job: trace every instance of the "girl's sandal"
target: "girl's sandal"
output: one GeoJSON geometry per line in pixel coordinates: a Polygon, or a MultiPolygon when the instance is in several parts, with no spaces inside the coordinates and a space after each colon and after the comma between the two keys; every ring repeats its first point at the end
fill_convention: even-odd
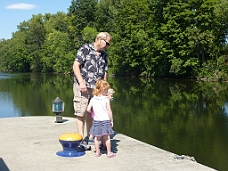
{"type": "Polygon", "coordinates": [[[108,159],[109,158],[112,158],[116,156],[116,154],[111,152],[112,153],[107,154],[108,159]]]}
{"type": "Polygon", "coordinates": [[[95,153],[95,157],[100,157],[101,155],[101,153],[95,153]]]}

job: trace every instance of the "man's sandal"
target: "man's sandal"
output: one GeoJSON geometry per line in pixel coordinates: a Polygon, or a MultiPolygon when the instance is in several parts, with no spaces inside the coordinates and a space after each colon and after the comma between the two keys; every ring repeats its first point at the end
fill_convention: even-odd
{"type": "Polygon", "coordinates": [[[116,156],[116,154],[111,152],[112,153],[107,154],[108,159],[109,158],[112,158],[116,156]]]}

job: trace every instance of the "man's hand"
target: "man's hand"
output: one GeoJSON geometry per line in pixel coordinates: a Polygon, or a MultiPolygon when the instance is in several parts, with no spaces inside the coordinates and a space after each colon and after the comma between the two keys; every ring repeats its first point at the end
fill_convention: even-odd
{"type": "Polygon", "coordinates": [[[83,81],[79,83],[80,85],[80,91],[83,93],[87,92],[87,88],[85,82],[83,81]]]}

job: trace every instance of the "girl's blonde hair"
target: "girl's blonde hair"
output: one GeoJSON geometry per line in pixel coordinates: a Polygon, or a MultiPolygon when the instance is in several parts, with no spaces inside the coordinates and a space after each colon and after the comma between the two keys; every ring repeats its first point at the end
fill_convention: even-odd
{"type": "Polygon", "coordinates": [[[96,83],[96,86],[93,91],[93,95],[97,96],[103,94],[101,93],[105,90],[107,90],[111,87],[110,86],[108,82],[104,80],[98,79],[96,83]]]}

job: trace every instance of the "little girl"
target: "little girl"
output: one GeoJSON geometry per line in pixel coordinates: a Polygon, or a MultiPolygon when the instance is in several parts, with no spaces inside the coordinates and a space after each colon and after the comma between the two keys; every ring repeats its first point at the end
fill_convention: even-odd
{"type": "MultiPolygon", "coordinates": [[[[113,94],[116,92],[111,88],[109,88],[108,91],[107,95],[110,101],[114,100],[113,99],[113,94]]],[[[92,108],[91,111],[91,117],[94,118],[94,112],[92,108]]]]}
{"type": "Polygon", "coordinates": [[[107,157],[110,158],[115,157],[115,153],[111,152],[111,144],[110,135],[114,133],[112,129],[113,125],[113,119],[112,112],[110,104],[110,101],[107,96],[108,88],[109,90],[110,86],[108,82],[103,80],[98,79],[96,86],[93,92],[93,96],[94,95],[91,99],[87,108],[87,111],[91,113],[91,108],[93,108],[94,114],[94,121],[92,126],[90,130],[90,134],[91,134],[95,137],[94,140],[96,150],[95,157],[100,157],[101,155],[99,145],[100,147],[100,142],[102,137],[107,147],[107,157]]]}

